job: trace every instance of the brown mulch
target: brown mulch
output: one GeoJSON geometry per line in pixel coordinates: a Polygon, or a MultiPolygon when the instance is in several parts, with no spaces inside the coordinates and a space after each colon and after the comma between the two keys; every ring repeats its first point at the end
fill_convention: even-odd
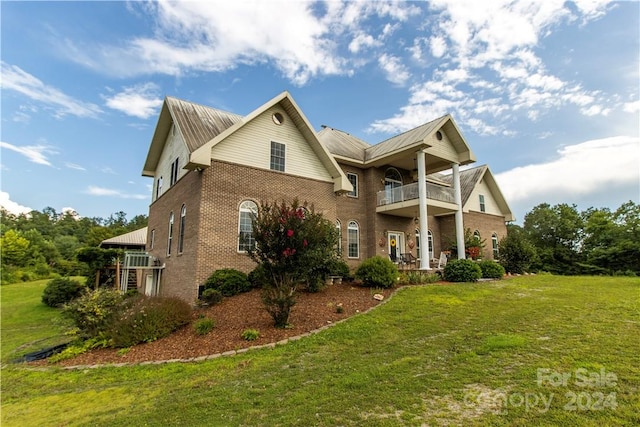
{"type": "MultiPolygon", "coordinates": [[[[260,289],[225,299],[220,303],[213,306],[197,309],[194,314],[194,321],[202,314],[213,319],[215,323],[214,330],[203,336],[196,334],[192,325],[188,325],[166,338],[132,347],[125,354],[119,354],[117,349],[97,349],[70,359],[56,363],[57,366],[80,366],[107,364],[134,363],[180,359],[187,359],[217,354],[240,349],[268,344],[304,334],[363,312],[381,303],[373,297],[374,293],[381,293],[387,299],[393,290],[374,290],[345,282],[327,286],[319,293],[299,292],[290,319],[291,328],[279,329],[274,327],[272,319],[265,309],[260,296],[260,289]],[[240,336],[245,329],[257,329],[261,335],[255,341],[246,341],[240,336]],[[336,307],[341,304],[344,312],[338,313],[336,307]]],[[[48,364],[45,360],[33,364],[48,364]]]]}

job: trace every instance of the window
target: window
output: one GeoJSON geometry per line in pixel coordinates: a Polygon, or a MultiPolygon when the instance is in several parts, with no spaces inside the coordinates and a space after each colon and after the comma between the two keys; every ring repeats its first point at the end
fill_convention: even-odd
{"type": "Polygon", "coordinates": [[[387,203],[393,203],[398,201],[402,201],[402,188],[401,188],[403,184],[402,177],[398,170],[394,168],[388,168],[385,173],[385,192],[387,203]]]}
{"type": "Polygon", "coordinates": [[[498,259],[499,252],[498,247],[498,237],[496,233],[493,233],[492,236],[492,243],[493,257],[494,259],[498,259]]]}
{"type": "Polygon", "coordinates": [[[280,171],[285,172],[285,145],[280,143],[274,142],[272,140],[271,145],[270,168],[272,170],[280,171]]]}
{"type": "Polygon", "coordinates": [[[473,234],[473,238],[477,241],[479,242],[481,241],[481,237],[479,231],[477,230],[475,230],[473,234]]]}
{"type": "Polygon", "coordinates": [[[416,258],[420,258],[420,230],[418,229],[415,230],[416,249],[416,258]]]}
{"type": "Polygon", "coordinates": [[[180,223],[179,237],[178,246],[178,252],[180,255],[183,251],[184,243],[185,228],[186,220],[186,206],[182,204],[180,223]]]}
{"type": "Polygon", "coordinates": [[[350,221],[348,224],[348,258],[359,258],[359,227],[356,221],[350,221]]]}
{"type": "Polygon", "coordinates": [[[433,235],[430,229],[428,232],[428,253],[429,251],[427,260],[428,259],[434,258],[434,250],[433,235]]]}
{"type": "Polygon", "coordinates": [[[178,179],[179,165],[179,158],[176,158],[174,162],[172,163],[171,168],[170,186],[172,186],[176,183],[178,179]]]}
{"type": "Polygon", "coordinates": [[[156,199],[160,197],[162,190],[162,180],[163,180],[162,176],[159,178],[158,178],[156,186],[156,199]]]}
{"type": "Polygon", "coordinates": [[[358,175],[354,173],[347,173],[347,177],[349,181],[352,185],[353,186],[353,190],[351,192],[347,193],[347,196],[354,197],[358,197],[358,175]]]}
{"type": "Polygon", "coordinates": [[[337,246],[337,252],[338,256],[341,256],[342,252],[342,241],[341,224],[340,220],[336,220],[336,228],[338,241],[337,246]]]}
{"type": "Polygon", "coordinates": [[[239,211],[239,229],[238,252],[245,252],[255,246],[255,240],[252,235],[253,229],[253,220],[257,213],[257,205],[251,201],[245,201],[241,203],[239,211]]]}
{"type": "Polygon", "coordinates": [[[167,256],[171,256],[172,246],[172,237],[174,220],[174,216],[173,212],[171,212],[169,218],[168,240],[167,249],[167,256]]]}
{"type": "Polygon", "coordinates": [[[485,201],[484,195],[480,194],[479,196],[480,210],[482,212],[486,212],[485,201]]]}
{"type": "Polygon", "coordinates": [[[153,229],[152,231],[151,229],[150,244],[150,250],[153,250],[155,245],[155,229],[153,229]]]}

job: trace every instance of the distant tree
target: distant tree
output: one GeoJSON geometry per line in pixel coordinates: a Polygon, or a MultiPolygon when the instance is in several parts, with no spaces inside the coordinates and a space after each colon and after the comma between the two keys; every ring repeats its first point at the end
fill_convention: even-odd
{"type": "Polygon", "coordinates": [[[581,241],[582,219],[575,205],[559,204],[552,207],[547,202],[537,206],[530,212],[525,215],[523,229],[529,241],[535,246],[539,259],[539,263],[536,268],[558,274],[576,274],[579,270],[578,264],[582,259],[579,247],[581,241]]]}
{"type": "Polygon", "coordinates": [[[536,252],[535,248],[527,239],[521,227],[514,225],[507,226],[508,234],[499,243],[499,262],[508,273],[519,274],[529,271],[531,266],[536,259],[536,252]]]}
{"type": "Polygon", "coordinates": [[[28,261],[28,251],[30,243],[29,240],[22,236],[21,234],[14,230],[8,230],[0,239],[0,251],[1,255],[0,259],[3,266],[14,266],[19,267],[26,266],[28,261]]]}

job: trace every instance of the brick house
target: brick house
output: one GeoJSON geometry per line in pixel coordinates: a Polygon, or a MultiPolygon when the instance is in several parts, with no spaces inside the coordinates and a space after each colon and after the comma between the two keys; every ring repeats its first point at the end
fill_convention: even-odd
{"type": "Polygon", "coordinates": [[[245,253],[247,241],[238,236],[251,234],[251,214],[263,201],[306,200],[340,229],[343,259],[353,268],[365,259],[377,255],[400,259],[401,254],[410,252],[421,260],[416,268],[431,269],[430,261],[455,242],[459,257],[464,256],[463,234],[466,227],[488,242],[484,256],[491,259],[494,255],[492,244],[506,235],[506,223],[514,218],[488,167],[482,166],[460,171],[460,167],[475,162],[475,157],[451,116],[445,116],[374,145],[369,144],[344,132],[325,126],[317,133],[288,92],[283,92],[246,116],[239,115],[169,97],[163,103],[142,174],[154,179],[147,231],[147,251],[159,266],[154,277],[153,293],[178,296],[188,301],[196,300],[199,285],[214,271],[221,268],[234,268],[248,272],[256,266],[245,253]],[[430,249],[425,257],[421,248],[430,249]]]}

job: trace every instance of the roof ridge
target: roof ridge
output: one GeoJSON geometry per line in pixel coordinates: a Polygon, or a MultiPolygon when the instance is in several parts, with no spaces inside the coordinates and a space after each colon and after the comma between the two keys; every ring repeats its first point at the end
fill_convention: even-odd
{"type": "Polygon", "coordinates": [[[169,95],[165,95],[165,99],[172,98],[170,99],[184,103],[190,104],[201,107],[213,110],[227,114],[237,116],[243,119],[246,115],[231,112],[220,108],[214,107],[197,102],[195,102],[169,95]]]}

